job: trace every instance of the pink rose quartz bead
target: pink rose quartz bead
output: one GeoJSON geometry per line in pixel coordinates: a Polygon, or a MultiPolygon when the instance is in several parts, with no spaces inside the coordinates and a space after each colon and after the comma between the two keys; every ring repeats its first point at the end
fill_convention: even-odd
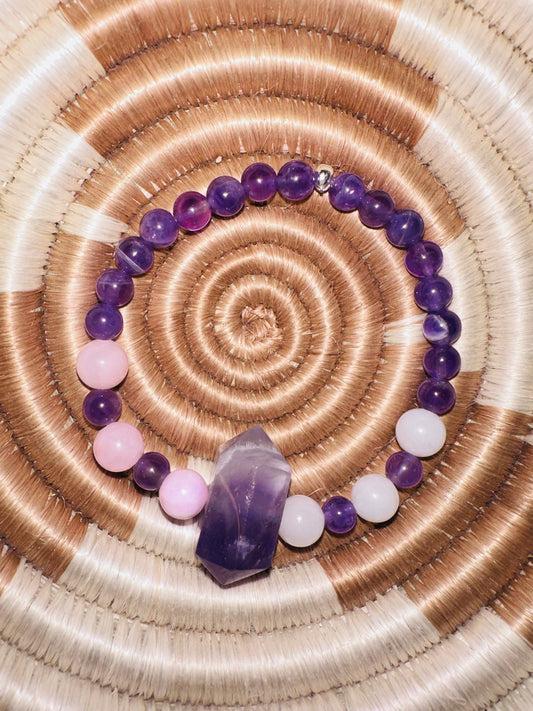
{"type": "Polygon", "coordinates": [[[122,382],[128,371],[128,359],[126,353],[119,344],[113,341],[96,339],[86,344],[78,354],[76,366],[77,373],[80,379],[87,387],[97,389],[110,389],[122,382]]]}
{"type": "Polygon", "coordinates": [[[123,472],[133,467],[143,454],[144,446],[142,435],[134,426],[124,422],[115,422],[108,425],[98,432],[93,443],[93,454],[98,464],[107,471],[114,472],[123,472]]]}
{"type": "Polygon", "coordinates": [[[166,514],[172,518],[180,520],[186,520],[191,519],[201,512],[205,505],[208,494],[208,487],[201,475],[195,471],[187,469],[179,469],[170,472],[164,480],[159,490],[159,499],[161,507],[166,514]]]}

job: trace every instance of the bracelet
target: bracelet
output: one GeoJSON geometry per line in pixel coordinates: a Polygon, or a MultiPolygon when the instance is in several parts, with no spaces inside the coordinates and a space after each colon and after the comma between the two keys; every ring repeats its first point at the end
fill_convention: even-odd
{"type": "Polygon", "coordinates": [[[441,416],[455,405],[455,389],[449,381],[459,373],[461,363],[458,351],[452,345],[461,335],[461,319],[448,308],[453,294],[450,282],[439,274],[443,258],[439,245],[424,239],[424,221],[415,210],[397,209],[391,196],[382,190],[366,190],[363,180],[353,173],[334,174],[332,167],[322,164],[315,170],[303,160],[290,160],[277,173],[268,163],[254,162],[245,169],[240,179],[223,175],[210,182],[205,196],[193,190],[182,193],[174,202],[173,213],[159,208],[148,211],[141,220],[139,234],[122,239],[115,250],[115,267],[102,272],[95,285],[99,302],[86,313],[85,328],[91,339],[78,354],[76,367],[79,378],[90,390],[83,402],[83,413],[88,422],[99,430],[92,445],[96,462],[109,473],[132,471],[135,484],[147,491],[158,491],[161,508],[171,519],[188,520],[203,512],[196,554],[220,584],[226,585],[270,568],[279,535],[289,546],[306,547],[316,543],[325,529],[334,534],[346,534],[354,528],[358,516],[374,524],[390,521],[399,509],[399,490],[418,486],[424,473],[421,459],[436,454],[445,444],[446,432],[441,416]],[[357,211],[362,224],[373,229],[384,228],[389,243],[404,250],[406,270],[419,279],[414,290],[415,303],[426,313],[422,330],[430,346],[423,357],[423,367],[428,376],[417,389],[418,406],[400,415],[394,432],[400,449],[387,459],[384,474],[364,474],[353,485],[350,499],[334,495],[321,506],[313,499],[302,495],[288,496],[291,473],[289,464],[261,426],[254,426],[219,446],[214,480],[209,489],[201,474],[187,468],[172,471],[168,459],[159,452],[144,452],[143,436],[135,426],[119,421],[123,406],[116,389],[128,374],[128,357],[117,341],[124,323],[119,309],[134,297],[133,277],[149,272],[154,260],[154,250],[170,247],[178,237],[179,230],[192,233],[205,229],[213,216],[224,218],[236,216],[247,201],[263,206],[278,192],[288,202],[302,202],[314,192],[328,195],[332,207],[342,212],[357,211]]]}

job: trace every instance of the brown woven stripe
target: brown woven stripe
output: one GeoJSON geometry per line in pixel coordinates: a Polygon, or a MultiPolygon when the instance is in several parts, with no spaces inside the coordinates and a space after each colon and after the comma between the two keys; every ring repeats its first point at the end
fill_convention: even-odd
{"type": "Polygon", "coordinates": [[[275,4],[229,3],[225,1],[201,0],[164,0],[155,4],[151,2],[129,2],[125,0],[83,0],[75,2],[66,0],[60,4],[65,17],[84,38],[86,43],[105,68],[109,68],[126,56],[133,55],[147,45],[151,45],[166,37],[230,26],[261,28],[270,25],[301,27],[345,35],[378,47],[386,47],[394,30],[402,0],[389,0],[377,3],[372,0],[332,0],[324,13],[324,4],[298,0],[287,3],[275,4]]]}
{"type": "Polygon", "coordinates": [[[528,563],[497,599],[491,603],[491,607],[517,632],[533,646],[533,598],[531,592],[533,588],[533,565],[528,563]]]}
{"type": "Polygon", "coordinates": [[[9,584],[13,578],[17,570],[20,563],[20,559],[14,551],[6,546],[0,553],[0,596],[9,584]]]}
{"type": "MultiPolygon", "coordinates": [[[[524,565],[530,552],[533,519],[531,447],[522,444],[520,437],[525,437],[529,429],[529,416],[511,412],[498,411],[493,408],[479,407],[473,416],[475,424],[468,433],[474,449],[469,467],[457,469],[458,475],[469,479],[474,485],[472,503],[479,508],[479,516],[469,524],[466,522],[464,534],[455,536],[449,548],[434,558],[432,565],[419,572],[406,588],[411,599],[417,603],[431,622],[444,634],[454,630],[481,607],[492,601],[524,565]],[[502,476],[502,483],[497,487],[495,478],[502,476]],[[488,489],[490,496],[484,502],[488,489]]],[[[454,507],[460,504],[455,500],[451,503],[454,507]]]]}
{"type": "Polygon", "coordinates": [[[367,121],[381,127],[404,142],[416,143],[434,109],[438,96],[436,86],[429,80],[390,56],[334,36],[269,27],[263,32],[240,31],[230,28],[207,34],[195,34],[164,42],[129,58],[82,94],[65,111],[63,119],[101,153],[105,154],[155,120],[179,109],[229,98],[234,95],[234,86],[239,85],[239,96],[253,96],[259,93],[272,96],[296,97],[331,106],[339,106],[348,113],[363,113],[367,121]],[[239,50],[234,48],[238,34],[239,50]]]}

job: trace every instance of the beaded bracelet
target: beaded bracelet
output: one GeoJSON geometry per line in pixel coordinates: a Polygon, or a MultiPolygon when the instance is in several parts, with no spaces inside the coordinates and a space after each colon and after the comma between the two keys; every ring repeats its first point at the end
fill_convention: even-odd
{"type": "Polygon", "coordinates": [[[211,182],[205,195],[187,190],[174,201],[173,214],[160,208],[147,212],[140,221],[140,235],[122,238],[115,251],[116,268],[105,270],[96,281],[96,295],[100,301],[87,312],[84,326],[93,340],[83,347],[77,358],[78,377],[91,389],[83,403],[84,417],[98,429],[92,451],[99,466],[110,472],[124,472],[132,468],[135,483],[146,491],[158,491],[161,508],[172,519],[189,520],[204,510],[197,550],[198,557],[222,585],[234,582],[271,566],[278,535],[290,546],[305,547],[317,542],[325,529],[337,535],[353,530],[358,516],[372,523],[389,522],[399,507],[398,489],[414,488],[421,481],[423,470],[421,459],[437,453],[445,443],[446,429],[440,417],[455,405],[455,390],[449,381],[460,372],[460,355],[452,345],[461,335],[461,319],[447,308],[452,298],[451,284],[438,273],[442,265],[442,251],[436,243],[423,240],[424,222],[416,211],[396,208],[390,194],[380,190],[367,190],[362,180],[352,172],[335,175],[331,166],[321,165],[316,171],[303,160],[290,160],[277,172],[268,164],[256,162],[246,168],[240,180],[222,175],[211,182]],[[143,438],[136,427],[119,421],[123,405],[115,388],[125,379],[128,369],[128,356],[114,339],[122,332],[123,321],[119,308],[130,302],[134,292],[133,277],[146,273],[154,262],[154,250],[172,246],[180,229],[193,234],[205,228],[213,216],[226,218],[238,215],[245,203],[266,204],[277,192],[290,203],[304,201],[315,191],[328,194],[331,205],[341,212],[357,211],[362,224],[371,228],[384,228],[390,244],[406,250],[405,263],[407,270],[418,279],[414,292],[415,303],[426,313],[422,333],[431,345],[423,357],[423,367],[429,377],[417,389],[418,407],[403,413],[396,424],[395,436],[401,449],[390,456],[386,463],[385,474],[365,474],[354,483],[350,499],[334,495],[321,506],[307,495],[287,496],[290,482],[290,466],[261,427],[257,425],[220,446],[213,485],[209,489],[200,474],[188,469],[170,470],[169,460],[158,452],[144,452],[143,438]]]}

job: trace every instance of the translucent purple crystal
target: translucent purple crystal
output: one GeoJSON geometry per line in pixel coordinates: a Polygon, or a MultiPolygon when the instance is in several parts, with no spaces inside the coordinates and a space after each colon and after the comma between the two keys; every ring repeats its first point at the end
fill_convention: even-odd
{"type": "Polygon", "coordinates": [[[96,389],[89,392],[86,396],[83,403],[83,413],[88,422],[96,427],[103,427],[119,419],[122,412],[122,402],[118,393],[112,390],[102,390],[96,389]]]}
{"type": "Polygon", "coordinates": [[[334,178],[329,190],[329,199],[332,206],[338,210],[344,212],[350,212],[358,208],[365,193],[365,186],[362,180],[356,175],[352,173],[343,173],[334,178]]]}
{"type": "Polygon", "coordinates": [[[123,318],[118,308],[112,305],[104,303],[98,303],[89,310],[86,315],[85,322],[86,331],[91,338],[105,340],[112,340],[118,337],[122,331],[123,327],[123,318]]]}
{"type": "Polygon", "coordinates": [[[244,171],[242,175],[241,180],[246,196],[251,202],[261,203],[267,201],[274,196],[277,190],[277,178],[275,170],[268,164],[260,162],[256,162],[248,166],[244,171]]]}
{"type": "Polygon", "coordinates": [[[178,196],[173,207],[173,214],[179,226],[183,229],[190,232],[195,232],[204,228],[211,221],[211,210],[207,198],[198,192],[194,191],[187,191],[178,196]]]}
{"type": "Polygon", "coordinates": [[[140,237],[150,244],[154,249],[162,249],[167,247],[174,243],[177,238],[179,228],[177,222],[172,214],[166,210],[160,208],[156,208],[147,212],[142,218],[140,224],[140,237]]]}
{"type": "Polygon", "coordinates": [[[435,413],[441,415],[449,411],[455,405],[456,395],[453,385],[448,380],[440,380],[432,378],[428,378],[420,384],[417,390],[417,399],[420,406],[425,409],[435,413]]]}
{"type": "Polygon", "coordinates": [[[243,186],[240,181],[230,176],[223,175],[214,179],[209,185],[206,192],[206,196],[210,207],[213,214],[222,217],[231,217],[237,214],[243,207],[245,200],[245,191],[243,186]]]}
{"type": "Polygon", "coordinates": [[[426,372],[432,378],[448,380],[455,377],[459,373],[461,365],[461,358],[459,352],[453,346],[449,345],[435,345],[428,349],[424,355],[423,360],[423,365],[426,372]]]}
{"type": "Polygon", "coordinates": [[[311,165],[303,161],[297,160],[293,160],[284,164],[280,169],[277,176],[277,188],[282,197],[288,200],[297,202],[307,199],[312,193],[314,189],[314,172],[311,165]]]}
{"type": "Polygon", "coordinates": [[[335,496],[330,498],[323,504],[322,508],[325,519],[325,527],[329,532],[337,534],[345,534],[353,529],[357,520],[357,516],[355,508],[352,501],[342,496],[335,496]]]}
{"type": "Polygon", "coordinates": [[[380,228],[386,226],[392,217],[395,210],[394,202],[391,196],[386,192],[379,190],[369,190],[362,198],[359,207],[359,218],[364,225],[371,228],[380,228]]]}
{"type": "Polygon", "coordinates": [[[155,491],[159,489],[163,481],[170,472],[170,464],[167,458],[161,453],[151,451],[143,454],[134,466],[132,471],[134,480],[139,487],[148,491],[155,491]]]}
{"type": "Polygon", "coordinates": [[[407,269],[413,276],[421,278],[427,276],[434,276],[440,269],[443,262],[443,254],[441,249],[436,243],[429,241],[420,241],[408,247],[405,257],[405,264],[407,269]]]}
{"type": "Polygon", "coordinates": [[[257,425],[221,445],[218,452],[215,476],[206,506],[196,553],[204,565],[221,585],[226,585],[268,569],[271,565],[277,542],[278,532],[291,478],[291,472],[289,464],[262,428],[257,425]]]}
{"type": "Polygon", "coordinates": [[[388,459],[385,466],[386,470],[386,475],[394,484],[398,489],[405,489],[413,487],[419,484],[423,476],[423,466],[421,461],[413,455],[405,451],[399,451],[392,454],[388,459]]]}
{"type": "Polygon", "coordinates": [[[128,303],[134,295],[134,286],[132,276],[119,269],[108,269],[99,276],[96,285],[96,293],[99,299],[103,302],[115,306],[121,307],[128,303]]]}
{"type": "Polygon", "coordinates": [[[415,244],[420,242],[424,233],[424,223],[422,218],[419,213],[413,210],[405,209],[395,211],[389,221],[386,228],[387,239],[395,246],[401,248],[407,248],[415,244]]]}
{"type": "Polygon", "coordinates": [[[462,328],[460,319],[456,313],[448,310],[444,310],[439,313],[428,313],[424,320],[423,327],[423,332],[425,337],[430,343],[437,344],[450,344],[456,342],[460,336],[462,328]]]}

